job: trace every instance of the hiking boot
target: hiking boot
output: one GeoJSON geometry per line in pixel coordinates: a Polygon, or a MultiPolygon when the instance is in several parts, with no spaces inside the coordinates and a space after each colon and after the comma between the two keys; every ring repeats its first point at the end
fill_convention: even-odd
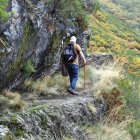
{"type": "Polygon", "coordinates": [[[68,89],[68,90],[71,94],[78,95],[78,93],[74,90],[71,88],[68,89]]]}

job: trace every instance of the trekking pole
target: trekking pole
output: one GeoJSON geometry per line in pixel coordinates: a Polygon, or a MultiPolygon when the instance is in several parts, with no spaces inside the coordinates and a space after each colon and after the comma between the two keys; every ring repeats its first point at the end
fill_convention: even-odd
{"type": "Polygon", "coordinates": [[[86,93],[86,64],[84,64],[84,93],[86,93]]]}

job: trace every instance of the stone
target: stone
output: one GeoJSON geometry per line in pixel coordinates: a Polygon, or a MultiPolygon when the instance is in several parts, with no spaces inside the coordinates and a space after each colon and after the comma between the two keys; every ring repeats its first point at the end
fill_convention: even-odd
{"type": "Polygon", "coordinates": [[[16,139],[8,128],[2,125],[0,125],[0,140],[16,140],[16,139]]]}
{"type": "Polygon", "coordinates": [[[39,75],[53,73],[59,69],[59,63],[62,46],[61,42],[64,41],[64,45],[67,43],[70,36],[74,35],[78,38],[79,42],[78,42],[82,47],[85,54],[86,54],[86,49],[88,44],[90,33],[82,29],[77,25],[76,21],[73,17],[71,18],[66,18],[60,15],[57,11],[61,10],[56,3],[52,3],[48,4],[48,1],[26,0],[11,0],[10,4],[11,10],[11,16],[8,22],[2,25],[4,27],[0,31],[1,34],[3,34],[7,44],[6,49],[3,56],[0,57],[0,81],[4,81],[0,83],[0,91],[4,88],[12,89],[16,89],[18,87],[23,87],[24,79],[25,81],[25,76],[22,70],[23,63],[29,59],[31,59],[34,67],[36,70],[35,78],[39,75]],[[46,61],[51,55],[51,60],[55,60],[51,64],[46,61]],[[66,38],[65,40],[62,38],[66,38]]]}
{"type": "Polygon", "coordinates": [[[60,98],[56,98],[51,100],[40,100],[34,104],[30,105],[24,112],[17,113],[10,116],[5,119],[5,117],[1,118],[0,125],[1,123],[0,130],[0,138],[7,135],[8,132],[11,135],[10,131],[12,134],[16,138],[20,140],[57,140],[62,140],[64,136],[71,136],[78,140],[86,140],[86,138],[82,128],[83,125],[93,124],[97,121],[102,119],[105,109],[105,105],[103,101],[95,98],[94,96],[90,95],[82,95],[80,96],[60,98]],[[95,113],[89,108],[89,104],[92,104],[96,109],[96,113],[95,113]],[[4,124],[8,127],[4,127],[3,125],[4,124]]]}

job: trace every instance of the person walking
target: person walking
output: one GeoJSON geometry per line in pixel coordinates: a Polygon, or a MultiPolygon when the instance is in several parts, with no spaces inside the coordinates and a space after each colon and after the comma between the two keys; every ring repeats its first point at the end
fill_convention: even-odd
{"type": "MultiPolygon", "coordinates": [[[[77,94],[76,90],[76,86],[78,78],[79,68],[79,63],[78,56],[80,55],[83,61],[83,64],[86,65],[86,60],[81,48],[79,44],[76,43],[76,39],[77,40],[75,36],[72,36],[70,40],[70,44],[68,44],[68,47],[73,50],[70,52],[74,53],[74,56],[69,55],[68,59],[65,61],[65,58],[64,61],[66,65],[66,67],[68,71],[70,82],[70,86],[68,90],[69,92],[73,94],[77,94]],[[70,60],[71,58],[71,62],[70,60]]],[[[65,51],[66,53],[64,54],[67,54],[68,51],[66,47],[65,51]]]]}

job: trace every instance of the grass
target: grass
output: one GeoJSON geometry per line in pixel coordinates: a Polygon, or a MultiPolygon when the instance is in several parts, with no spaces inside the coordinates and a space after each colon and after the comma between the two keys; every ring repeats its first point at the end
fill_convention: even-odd
{"type": "MultiPolygon", "coordinates": [[[[122,75],[120,75],[120,70],[121,68],[114,67],[114,65],[111,67],[107,66],[98,70],[91,65],[87,65],[86,68],[86,88],[87,92],[98,92],[103,90],[101,89],[103,89],[115,86],[115,82],[113,80],[118,78],[122,75]],[[100,79],[97,78],[101,77],[100,78],[100,79]],[[109,74],[109,78],[108,76],[109,74]]],[[[66,91],[69,86],[69,77],[63,77],[59,74],[55,74],[54,76],[46,76],[37,80],[34,81],[30,79],[28,79],[25,81],[25,85],[27,89],[31,92],[37,93],[41,93],[46,96],[55,95],[64,95],[66,91]]],[[[79,92],[83,92],[84,82],[84,69],[82,68],[80,68],[79,77],[77,84],[77,89],[79,92]]]]}
{"type": "MultiPolygon", "coordinates": [[[[140,52],[140,46],[139,39],[140,35],[139,32],[134,31],[134,28],[122,20],[116,18],[122,14],[118,15],[113,16],[113,15],[102,11],[98,11],[98,12],[91,15],[91,20],[90,24],[92,33],[91,38],[88,49],[89,53],[101,53],[107,52],[112,53],[115,57],[117,61],[117,65],[112,65],[107,68],[103,68],[98,70],[93,70],[95,76],[96,74],[99,80],[94,84],[93,93],[96,93],[102,97],[106,101],[108,110],[107,119],[108,120],[104,125],[103,121],[101,127],[99,122],[98,126],[93,130],[96,132],[92,132],[98,137],[92,137],[97,140],[101,137],[100,139],[113,139],[112,134],[114,135],[114,139],[125,139],[125,135],[121,135],[122,133],[118,131],[117,126],[123,122],[120,120],[126,121],[130,116],[131,120],[127,123],[126,127],[122,127],[121,131],[122,130],[126,132],[125,134],[130,133],[126,136],[127,140],[132,139],[136,140],[140,138],[139,132],[140,128],[140,112],[140,82],[139,78],[140,74],[140,60],[139,56],[140,52]],[[111,129],[114,130],[112,133],[105,135],[102,132],[102,127],[110,125],[112,123],[111,129]],[[119,138],[115,135],[115,130],[121,137],[119,138]],[[114,121],[117,121],[118,125],[115,125],[114,121]]],[[[100,0],[104,5],[115,8],[115,4],[120,2],[121,0],[117,1],[113,4],[113,2],[108,0],[104,1],[100,0]]],[[[120,12],[119,13],[123,12],[121,7],[118,4],[117,8],[121,10],[116,10],[120,12]]],[[[122,6],[125,3],[123,2],[122,6]]],[[[125,15],[121,16],[124,17],[125,15]]],[[[113,12],[116,13],[116,11],[113,12]]]]}
{"type": "MultiPolygon", "coordinates": [[[[93,94],[93,93],[97,95],[98,93],[98,96],[101,91],[112,89],[114,86],[115,88],[115,79],[119,79],[122,75],[120,74],[121,72],[121,66],[116,64],[113,64],[109,66],[105,66],[99,69],[96,69],[94,65],[94,64],[92,65],[87,65],[86,68],[86,91],[93,94]]],[[[66,91],[69,86],[69,77],[62,77],[59,73],[52,76],[45,76],[35,81],[31,79],[26,79],[25,83],[25,87],[27,88],[29,92],[40,93],[46,96],[57,95],[64,95],[66,91]]],[[[83,92],[84,88],[84,69],[82,68],[80,68],[78,81],[77,84],[77,88],[78,92],[83,92]]]]}
{"type": "Polygon", "coordinates": [[[100,140],[132,140],[132,138],[130,134],[126,131],[127,126],[129,122],[130,121],[124,121],[126,122],[116,123],[111,123],[105,122],[101,122],[94,126],[85,126],[83,127],[83,131],[86,132],[87,136],[87,138],[91,139],[100,140]]]}
{"type": "Polygon", "coordinates": [[[65,94],[65,92],[68,86],[68,78],[63,78],[60,74],[56,74],[56,75],[52,77],[50,76],[46,76],[35,81],[27,79],[25,82],[25,85],[28,90],[33,92],[36,93],[41,93],[46,96],[52,95],[56,95],[65,94]]]}
{"type": "Polygon", "coordinates": [[[9,16],[8,14],[9,14],[6,10],[6,9],[8,6],[8,4],[9,0],[0,0],[0,17],[1,21],[0,22],[4,21],[8,21],[7,20],[9,16]]]}
{"type": "Polygon", "coordinates": [[[119,66],[115,65],[113,65],[113,66],[101,68],[102,69],[94,71],[96,72],[96,73],[100,78],[100,80],[95,84],[94,89],[95,87],[95,92],[98,93],[99,93],[105,90],[107,91],[115,87],[116,87],[116,83],[115,80],[120,79],[118,78],[122,77],[121,72],[121,68],[119,66]]]}
{"type": "Polygon", "coordinates": [[[136,39],[140,34],[137,33],[126,23],[110,14],[102,11],[97,11],[97,12],[90,16],[90,25],[92,33],[91,38],[89,45],[88,51],[91,53],[92,52],[111,52],[119,56],[122,49],[124,49],[124,45],[125,47],[126,45],[127,49],[136,49],[138,50],[140,46],[139,41],[136,39]]]}
{"type": "MultiPolygon", "coordinates": [[[[41,93],[45,96],[59,95],[63,94],[62,95],[66,94],[66,91],[69,86],[69,77],[62,77],[62,75],[58,73],[53,76],[45,76],[39,79],[34,81],[31,79],[26,79],[25,83],[25,87],[29,90],[28,91],[36,93],[41,93]]],[[[86,68],[86,80],[87,90],[91,88],[88,86],[92,86],[92,82],[93,83],[95,78],[94,77],[94,73],[93,69],[92,71],[93,67],[89,65],[86,68]]],[[[79,77],[77,84],[77,89],[79,92],[83,92],[84,88],[83,90],[84,84],[84,72],[83,68],[80,68],[79,77]]]]}
{"type": "Polygon", "coordinates": [[[129,0],[125,1],[126,0],[119,0],[115,1],[111,0],[99,0],[101,5],[103,5],[103,9],[104,9],[108,12],[113,14],[116,17],[120,19],[121,19],[126,22],[130,25],[135,28],[138,28],[140,19],[138,15],[140,14],[140,5],[139,7],[140,3],[139,0],[132,0],[134,1],[129,0]]]}
{"type": "MultiPolygon", "coordinates": [[[[116,84],[116,80],[121,78],[122,76],[123,78],[122,72],[121,74],[122,68],[121,64],[118,64],[118,62],[113,63],[107,66],[105,65],[98,69],[96,69],[94,64],[92,65],[87,65],[86,68],[86,85],[87,91],[93,94],[94,92],[94,95],[99,96],[99,94],[103,91],[107,91],[117,86],[116,84]]],[[[82,88],[84,84],[84,71],[82,67],[79,74],[78,87],[79,88],[83,89],[82,88]]]]}
{"type": "Polygon", "coordinates": [[[1,112],[7,112],[9,110],[14,111],[18,111],[23,110],[26,104],[26,103],[25,101],[21,99],[21,95],[19,93],[15,92],[13,92],[5,90],[5,92],[4,90],[0,96],[1,112]]]}

